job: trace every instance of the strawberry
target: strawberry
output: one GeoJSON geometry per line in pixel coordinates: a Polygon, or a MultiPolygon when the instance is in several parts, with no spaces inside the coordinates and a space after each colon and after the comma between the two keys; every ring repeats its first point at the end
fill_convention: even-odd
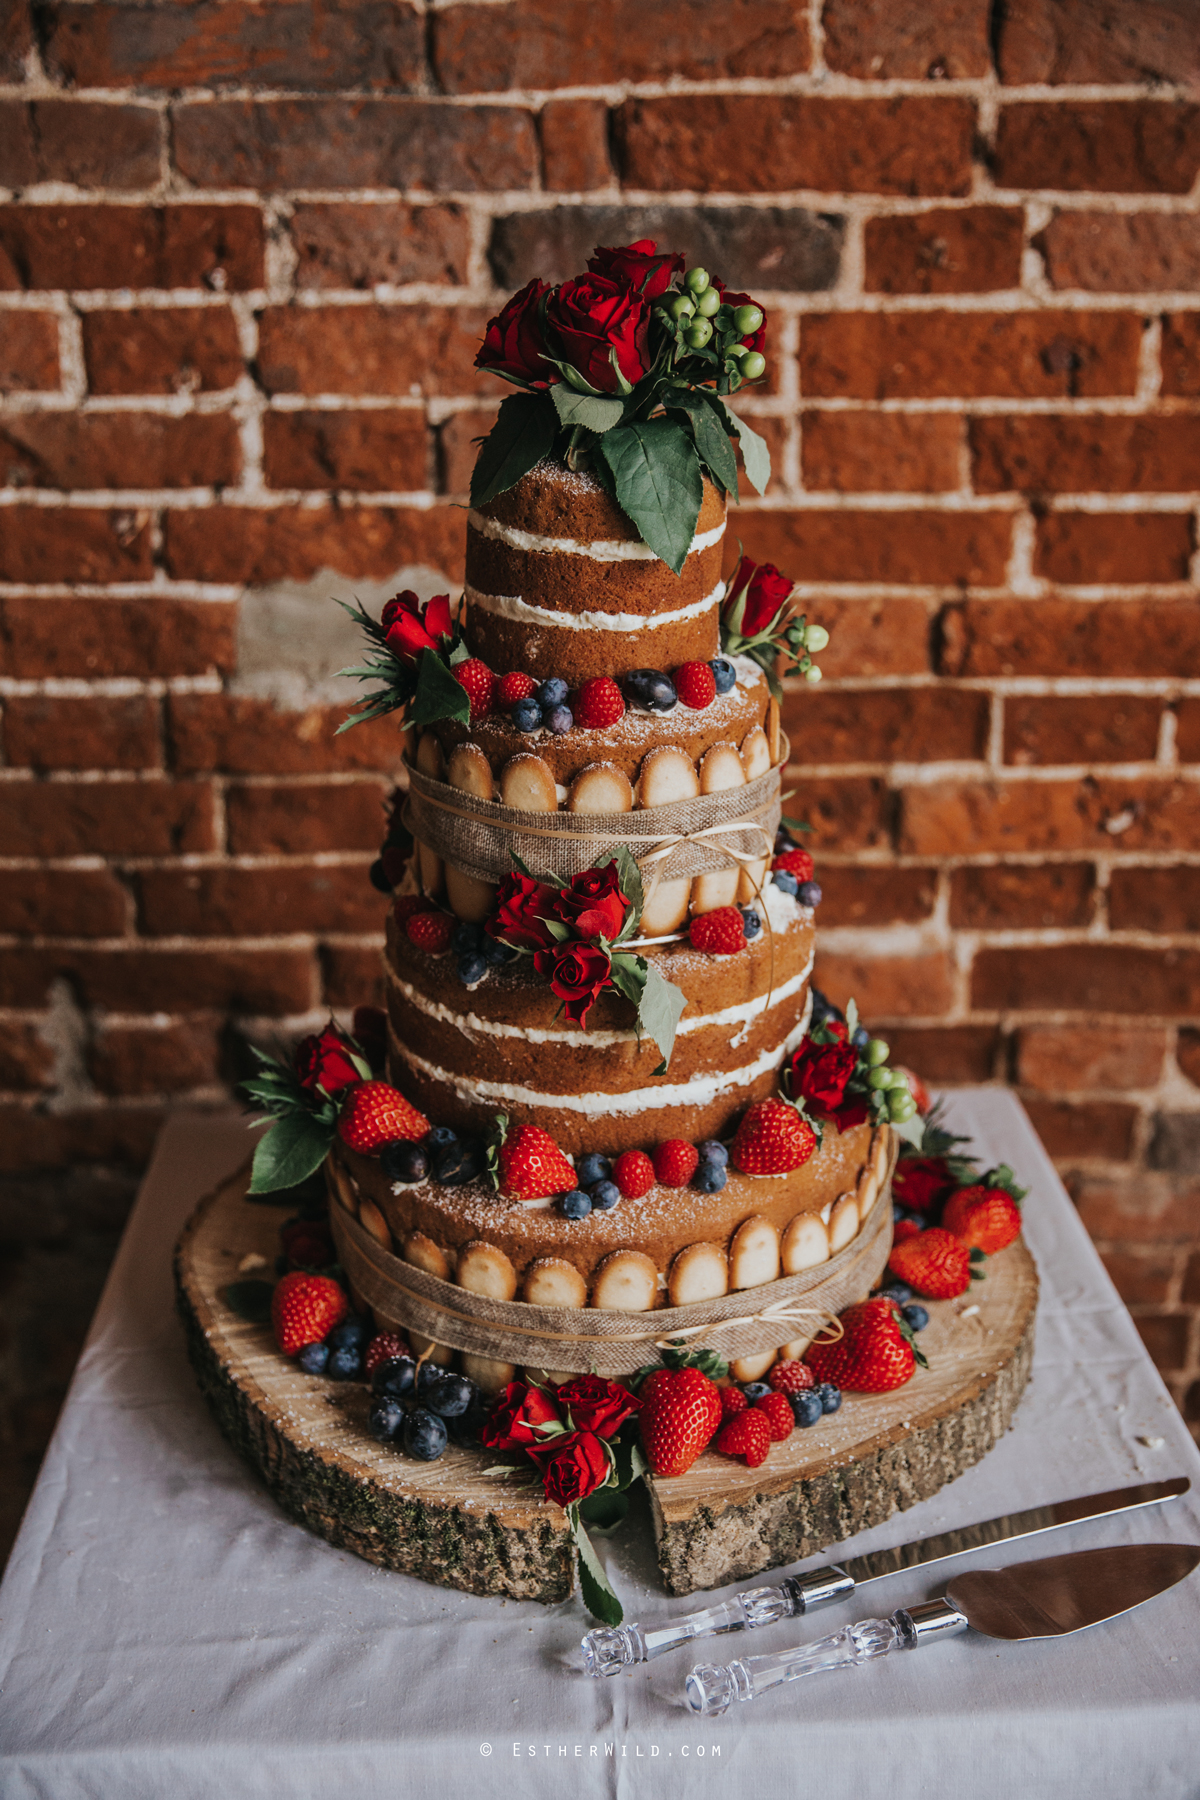
{"type": "Polygon", "coordinates": [[[576,1187],[575,1170],[554,1140],[541,1128],[529,1124],[508,1128],[499,1152],[502,1191],[507,1197],[519,1200],[532,1200],[571,1191],[576,1187]]]}
{"type": "Polygon", "coordinates": [[[384,1081],[371,1079],[350,1089],[342,1109],[338,1127],[340,1136],[350,1149],[367,1156],[377,1153],[385,1143],[397,1140],[418,1141],[430,1131],[430,1122],[404,1095],[384,1081]]]}
{"type": "Polygon", "coordinates": [[[574,707],[575,724],[587,730],[603,730],[617,723],[624,715],[626,709],[623,695],[617,682],[608,676],[599,676],[586,681],[578,691],[574,707]]]}
{"type": "Polygon", "coordinates": [[[721,1422],[721,1402],[716,1384],[698,1368],[687,1368],[655,1370],[645,1381],[640,1391],[639,1427],[646,1455],[655,1476],[684,1475],[710,1441],[721,1422]]]}
{"type": "Polygon", "coordinates": [[[715,1448],[723,1454],[744,1457],[747,1467],[754,1468],[761,1466],[769,1453],[772,1436],[768,1419],[758,1407],[752,1407],[724,1423],[716,1438],[715,1448]]]}
{"type": "Polygon", "coordinates": [[[731,1418],[747,1409],[750,1403],[741,1388],[733,1385],[720,1388],[719,1395],[723,1421],[731,1418]]]}
{"type": "Polygon", "coordinates": [[[279,1349],[288,1356],[294,1356],[306,1345],[320,1342],[347,1316],[349,1309],[347,1297],[338,1283],[327,1277],[297,1271],[283,1276],[274,1289],[271,1307],[272,1326],[279,1349]]]}
{"type": "Polygon", "coordinates": [[[411,917],[436,910],[435,904],[423,895],[410,894],[396,897],[393,902],[393,912],[398,924],[405,925],[411,917]]]}
{"type": "Polygon", "coordinates": [[[613,1162],[612,1176],[623,1198],[634,1199],[644,1196],[655,1183],[655,1166],[643,1151],[626,1151],[613,1162]]]}
{"type": "Polygon", "coordinates": [[[816,1379],[811,1369],[801,1360],[785,1359],[776,1363],[766,1375],[767,1384],[775,1391],[787,1395],[806,1391],[816,1385],[816,1379]]]}
{"type": "Polygon", "coordinates": [[[453,666],[450,672],[467,693],[470,703],[470,724],[474,725],[489,714],[492,709],[496,677],[487,665],[477,658],[471,657],[453,666]]]}
{"type": "Polygon", "coordinates": [[[454,929],[454,921],[444,913],[434,910],[413,914],[405,920],[404,927],[406,935],[415,947],[434,957],[441,956],[449,950],[454,929]]]}
{"type": "Polygon", "coordinates": [[[967,1290],[971,1279],[969,1250],[950,1230],[933,1227],[902,1243],[894,1245],[887,1265],[891,1273],[926,1297],[941,1299],[956,1297],[967,1290]]]}
{"type": "Polygon", "coordinates": [[[690,662],[681,666],[675,671],[674,680],[678,698],[683,704],[693,710],[702,710],[708,707],[716,697],[716,684],[714,672],[708,662],[690,662]]]}
{"type": "Polygon", "coordinates": [[[695,1146],[682,1140],[667,1140],[655,1149],[652,1159],[654,1175],[660,1185],[670,1188],[683,1188],[688,1185],[698,1166],[699,1154],[695,1146]]]}
{"type": "Polygon", "coordinates": [[[746,941],[743,916],[739,908],[731,905],[695,917],[690,921],[689,934],[691,945],[694,949],[710,955],[731,955],[746,949],[746,941]]]}
{"type": "Polygon", "coordinates": [[[951,1196],[944,1209],[942,1224],[969,1249],[977,1248],[988,1255],[995,1254],[1015,1241],[1021,1230],[1021,1212],[1011,1195],[1002,1188],[990,1188],[980,1185],[960,1189],[951,1196]]]}
{"type": "Polygon", "coordinates": [[[386,1362],[396,1358],[413,1356],[408,1343],[393,1332],[384,1332],[376,1335],[368,1343],[364,1358],[364,1372],[368,1379],[372,1376],[376,1368],[386,1362]]]}
{"type": "Polygon", "coordinates": [[[798,882],[811,880],[814,872],[813,859],[807,851],[798,848],[790,849],[775,857],[772,862],[772,871],[784,871],[793,874],[798,882]]]}
{"type": "Polygon", "coordinates": [[[796,1169],[808,1161],[817,1148],[817,1138],[812,1128],[792,1106],[775,1097],[751,1106],[743,1116],[733,1142],[730,1159],[736,1169],[746,1174],[778,1174],[796,1169]]]}
{"type": "Polygon", "coordinates": [[[500,678],[495,693],[496,705],[502,710],[508,711],[520,701],[529,698],[536,692],[537,682],[525,672],[510,672],[500,678]]]}
{"type": "Polygon", "coordinates": [[[784,1393],[773,1392],[756,1400],[754,1409],[765,1416],[769,1428],[771,1441],[780,1442],[787,1438],[794,1428],[795,1420],[790,1401],[784,1393]]]}
{"type": "Polygon", "coordinates": [[[813,1343],[806,1357],[817,1379],[844,1390],[871,1393],[889,1392],[906,1384],[916,1370],[915,1349],[903,1333],[895,1305],[881,1298],[853,1305],[840,1315],[844,1336],[832,1343],[813,1343]]]}
{"type": "Polygon", "coordinates": [[[896,1221],[893,1228],[893,1244],[897,1245],[908,1241],[920,1235],[922,1227],[915,1219],[902,1219],[896,1221]]]}

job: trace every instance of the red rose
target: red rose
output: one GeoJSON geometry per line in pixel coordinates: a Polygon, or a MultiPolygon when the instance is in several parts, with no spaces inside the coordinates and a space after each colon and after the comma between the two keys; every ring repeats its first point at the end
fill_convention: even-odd
{"type": "Polygon", "coordinates": [[[553,915],[557,891],[551,886],[515,872],[503,878],[498,888],[498,912],[485,922],[485,930],[494,938],[528,950],[543,950],[556,941],[544,922],[553,915]]]}
{"type": "Polygon", "coordinates": [[[578,1431],[592,1432],[602,1437],[611,1437],[638,1409],[641,1403],[630,1391],[619,1383],[593,1375],[577,1376],[557,1390],[558,1405],[569,1414],[578,1431]]]}
{"type": "Polygon", "coordinates": [[[609,1457],[602,1439],[588,1430],[554,1437],[529,1453],[543,1474],[544,1493],[548,1499],[564,1508],[585,1498],[606,1482],[610,1466],[609,1457]]]}
{"type": "Polygon", "coordinates": [[[548,285],[535,278],[507,302],[501,311],[487,326],[483,342],[475,358],[475,366],[507,376],[535,388],[545,388],[558,379],[558,372],[545,359],[546,346],[542,332],[540,306],[543,297],[552,291],[548,285]]]}
{"type": "Polygon", "coordinates": [[[406,590],[387,602],[382,610],[381,621],[389,648],[403,661],[413,661],[422,649],[438,649],[441,640],[449,640],[453,631],[449,595],[439,595],[423,604],[415,592],[406,590]]]}
{"type": "Polygon", "coordinates": [[[767,314],[761,303],[748,294],[726,290],[718,279],[713,282],[719,289],[723,303],[734,309],[744,305],[755,305],[763,315],[760,327],[740,340],[751,350],[762,353],[765,345],[767,314]]]}
{"type": "Polygon", "coordinates": [[[934,1213],[958,1185],[944,1158],[939,1156],[903,1156],[898,1163],[892,1181],[893,1194],[897,1203],[909,1210],[927,1215],[934,1213]]]}
{"type": "Polygon", "coordinates": [[[488,1420],[481,1431],[481,1439],[485,1446],[495,1449],[528,1448],[544,1442],[544,1436],[534,1428],[540,1425],[561,1422],[557,1408],[552,1398],[539,1388],[531,1386],[522,1379],[508,1384],[501,1395],[497,1397],[488,1420]]]}
{"type": "Polygon", "coordinates": [[[823,1113],[832,1113],[842,1104],[848,1082],[855,1072],[858,1061],[857,1053],[846,1044],[819,1045],[810,1038],[805,1040],[793,1057],[791,1065],[791,1092],[794,1099],[806,1101],[823,1113]]]}
{"type": "Polygon", "coordinates": [[[650,308],[645,298],[635,290],[599,275],[585,275],[563,284],[547,302],[546,318],[562,344],[564,359],[577,369],[594,389],[613,394],[619,387],[613,356],[624,378],[633,384],[646,372],[650,308]]]}
{"type": "Polygon", "coordinates": [[[682,253],[657,253],[656,241],[647,239],[622,247],[597,247],[587,266],[592,273],[640,291],[647,300],[653,300],[661,296],[669,286],[673,275],[684,270],[684,259],[682,253]]]}
{"type": "Polygon", "coordinates": [[[866,1101],[855,1098],[845,1103],[834,1112],[833,1117],[837,1125],[839,1134],[847,1131],[867,1121],[870,1115],[869,1107],[866,1101]]]}
{"type": "Polygon", "coordinates": [[[567,887],[559,892],[554,903],[555,916],[585,939],[603,937],[611,942],[619,935],[632,904],[621,891],[615,859],[603,867],[587,869],[573,877],[567,887]]]}
{"type": "Polygon", "coordinates": [[[295,1057],[295,1070],[301,1086],[310,1091],[320,1089],[331,1098],[348,1086],[364,1081],[364,1075],[354,1062],[347,1042],[334,1026],[330,1025],[320,1035],[305,1037],[298,1046],[295,1057]]]}
{"type": "Polygon", "coordinates": [[[535,953],[534,964],[538,973],[548,980],[555,995],[564,1002],[565,1017],[573,1023],[586,1027],[587,1016],[599,994],[608,982],[612,962],[607,953],[595,946],[582,943],[565,943],[535,953]]]}
{"type": "Polygon", "coordinates": [[[772,564],[757,565],[744,555],[732,579],[725,599],[722,604],[722,618],[729,623],[741,594],[745,591],[745,605],[738,632],[743,639],[751,639],[766,631],[774,622],[790,597],[794,583],[772,564]]]}

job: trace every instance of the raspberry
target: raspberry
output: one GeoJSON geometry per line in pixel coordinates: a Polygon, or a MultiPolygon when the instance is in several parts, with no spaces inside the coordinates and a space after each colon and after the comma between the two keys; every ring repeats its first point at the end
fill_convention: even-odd
{"type": "Polygon", "coordinates": [[[816,1385],[816,1378],[806,1363],[793,1359],[785,1359],[775,1364],[766,1377],[767,1383],[774,1391],[788,1395],[808,1390],[816,1385]]]}
{"type": "Polygon", "coordinates": [[[767,1420],[771,1441],[780,1442],[790,1435],[796,1424],[790,1401],[785,1393],[772,1392],[756,1401],[753,1409],[763,1414],[767,1420]]]}
{"type": "Polygon", "coordinates": [[[451,673],[467,693],[470,703],[470,722],[473,726],[491,712],[496,679],[490,668],[478,658],[469,658],[453,666],[451,673]]]}
{"type": "Polygon", "coordinates": [[[722,1409],[723,1421],[732,1418],[737,1414],[745,1411],[749,1406],[749,1401],[740,1387],[734,1386],[720,1388],[720,1401],[722,1409]]]}
{"type": "Polygon", "coordinates": [[[609,676],[599,676],[586,681],[577,692],[574,708],[575,723],[583,729],[602,730],[617,723],[624,715],[626,708],[620,686],[609,676]]]}
{"type": "Polygon", "coordinates": [[[405,925],[409,918],[417,914],[436,910],[434,903],[422,895],[411,895],[397,896],[393,903],[394,915],[398,924],[405,925]]]}
{"type": "Polygon", "coordinates": [[[758,1408],[754,1407],[738,1413],[722,1425],[714,1441],[714,1448],[727,1455],[744,1457],[748,1467],[754,1468],[764,1462],[769,1452],[772,1439],[770,1426],[766,1417],[758,1408]]]}
{"type": "Polygon", "coordinates": [[[790,849],[775,857],[772,862],[772,871],[783,871],[793,874],[798,882],[811,880],[814,872],[813,860],[810,854],[802,848],[790,849]]]}
{"type": "Polygon", "coordinates": [[[449,916],[439,911],[416,913],[405,921],[405,932],[412,943],[418,948],[433,956],[441,956],[449,949],[454,928],[454,923],[449,916]]]}
{"type": "Polygon", "coordinates": [[[746,948],[744,921],[740,909],[735,906],[725,906],[692,919],[689,928],[690,941],[693,948],[711,955],[734,955],[746,948]]]}
{"type": "Polygon", "coordinates": [[[536,692],[537,682],[525,672],[510,672],[501,677],[497,685],[495,696],[496,705],[502,710],[508,711],[519,702],[529,698],[536,692]]]}
{"type": "Polygon", "coordinates": [[[412,1353],[408,1343],[393,1332],[384,1332],[374,1336],[367,1345],[364,1360],[364,1373],[369,1380],[376,1368],[387,1361],[402,1357],[411,1357],[412,1353]]]}
{"type": "Polygon", "coordinates": [[[893,1228],[893,1244],[899,1244],[920,1235],[922,1227],[915,1219],[902,1219],[896,1221],[893,1228]]]}
{"type": "Polygon", "coordinates": [[[682,1140],[668,1140],[655,1149],[652,1160],[655,1177],[661,1185],[670,1188],[683,1188],[687,1186],[695,1172],[699,1161],[699,1154],[695,1146],[682,1140]]]}
{"type": "Polygon", "coordinates": [[[676,670],[674,678],[678,699],[691,710],[702,710],[708,707],[716,697],[716,682],[714,672],[708,662],[691,662],[683,665],[676,670]]]}
{"type": "Polygon", "coordinates": [[[655,1170],[650,1158],[643,1151],[626,1151],[614,1161],[612,1176],[622,1196],[628,1199],[636,1199],[646,1194],[655,1183],[655,1170]]]}

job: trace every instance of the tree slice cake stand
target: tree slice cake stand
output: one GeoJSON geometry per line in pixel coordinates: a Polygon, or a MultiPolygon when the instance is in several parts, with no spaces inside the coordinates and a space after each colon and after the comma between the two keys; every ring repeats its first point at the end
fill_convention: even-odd
{"type": "MultiPolygon", "coordinates": [[[[574,1547],[564,1513],[532,1486],[483,1472],[496,1453],[450,1447],[435,1464],[418,1463],[371,1439],[365,1429],[369,1392],[363,1383],[341,1383],[306,1375],[278,1352],[269,1327],[244,1321],[222,1298],[230,1282],[272,1270],[278,1246],[278,1208],[245,1201],[248,1176],[244,1171],[199,1204],[178,1242],[175,1258],[177,1296],[193,1368],[220,1428],[288,1515],[331,1543],[385,1567],[465,1591],[553,1603],[569,1597],[574,1583],[574,1547]]],[[[1035,1265],[1022,1242],[989,1260],[986,1279],[957,1301],[927,1303],[931,1321],[919,1339],[931,1365],[893,1395],[847,1395],[839,1412],[773,1446],[768,1461],[757,1470],[707,1451],[684,1477],[648,1481],[659,1563],[667,1591],[680,1595],[747,1577],[827,1548],[928,1497],[979,1460],[1008,1429],[1031,1367],[1037,1286],[1035,1265]]]]}

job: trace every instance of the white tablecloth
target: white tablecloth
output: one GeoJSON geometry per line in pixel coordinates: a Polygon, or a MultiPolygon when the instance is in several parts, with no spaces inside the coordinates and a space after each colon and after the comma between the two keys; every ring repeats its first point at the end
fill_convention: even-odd
{"type": "MultiPolygon", "coordinates": [[[[681,1707],[688,1651],[603,1683],[585,1680],[570,1663],[587,1618],[577,1601],[551,1607],[469,1597],[376,1569],[288,1522],[219,1436],[192,1382],[171,1297],[170,1248],[191,1206],[244,1156],[248,1139],[238,1119],[179,1116],[166,1128],[121,1248],[0,1592],[0,1793],[4,1800],[185,1800],[189,1796],[375,1800],[375,1796],[748,1795],[814,1794],[822,1800],[961,1795],[1081,1800],[1200,1795],[1200,1574],[1133,1614],[1066,1642],[1005,1645],[971,1634],[921,1652],[810,1680],[702,1724],[681,1707]]],[[[890,1544],[1052,1499],[1184,1473],[1200,1488],[1200,1460],[1019,1104],[1000,1090],[954,1093],[949,1114],[989,1163],[1007,1159],[1032,1188],[1024,1213],[1043,1281],[1035,1372],[1012,1431],[984,1462],[925,1503],[854,1540],[855,1550],[890,1544]]],[[[1071,1548],[1145,1540],[1200,1541],[1196,1492],[1162,1510],[1086,1526],[972,1560],[993,1565],[1071,1548]]],[[[935,1572],[894,1576],[849,1605],[715,1645],[718,1655],[773,1649],[942,1591],[935,1572]]],[[[648,1549],[611,1539],[603,1551],[630,1618],[698,1604],[663,1600],[648,1549]]]]}

